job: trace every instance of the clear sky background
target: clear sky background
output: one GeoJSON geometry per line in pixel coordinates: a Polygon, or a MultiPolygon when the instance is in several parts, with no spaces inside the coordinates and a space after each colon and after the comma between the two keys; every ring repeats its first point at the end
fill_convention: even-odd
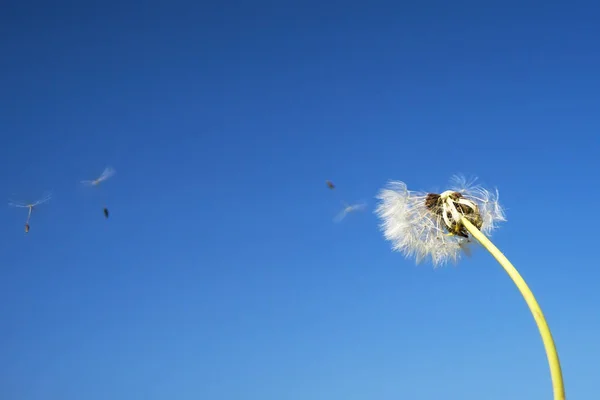
{"type": "Polygon", "coordinates": [[[404,180],[414,190],[442,190],[453,173],[479,176],[485,186],[498,187],[509,220],[493,237],[520,270],[538,298],[556,337],[569,399],[600,399],[600,297],[598,264],[600,140],[600,7],[591,2],[375,2],[257,1],[235,2],[13,2],[3,3],[0,18],[0,175],[6,206],[0,209],[0,398],[8,400],[235,400],[550,399],[551,387],[546,358],[533,318],[512,282],[489,255],[480,250],[460,264],[436,270],[394,253],[379,231],[373,209],[376,193],[390,179],[404,180]],[[27,210],[8,207],[8,199],[36,199],[49,189],[55,197],[34,212],[28,236],[23,231],[27,210]],[[368,201],[369,210],[333,224],[342,201],[368,201]],[[78,181],[99,175],[110,164],[118,173],[97,191],[80,187],[78,181]],[[112,213],[106,221],[101,212],[105,201],[112,213]],[[325,187],[326,178],[338,184],[334,192],[325,187]]]}

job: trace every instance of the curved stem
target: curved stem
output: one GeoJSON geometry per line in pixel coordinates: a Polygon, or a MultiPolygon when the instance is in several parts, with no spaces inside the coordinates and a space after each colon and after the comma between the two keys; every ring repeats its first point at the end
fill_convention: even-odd
{"type": "Polygon", "coordinates": [[[462,217],[462,224],[499,263],[514,282],[525,300],[534,318],[542,338],[550,369],[554,395],[555,400],[565,400],[565,393],[563,380],[559,358],[552,335],[546,320],[539,305],[531,291],[524,280],[513,265],[493,243],[470,222],[466,218],[462,217]]]}

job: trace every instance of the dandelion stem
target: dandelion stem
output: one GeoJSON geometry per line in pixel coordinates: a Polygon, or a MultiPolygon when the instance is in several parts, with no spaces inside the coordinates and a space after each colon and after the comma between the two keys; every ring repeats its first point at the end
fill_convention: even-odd
{"type": "Polygon", "coordinates": [[[462,216],[461,221],[464,226],[499,263],[514,282],[525,300],[534,318],[542,338],[550,369],[554,395],[554,400],[565,400],[565,392],[560,362],[554,341],[549,327],[540,307],[533,294],[522,277],[513,265],[495,245],[466,218],[462,216]]]}

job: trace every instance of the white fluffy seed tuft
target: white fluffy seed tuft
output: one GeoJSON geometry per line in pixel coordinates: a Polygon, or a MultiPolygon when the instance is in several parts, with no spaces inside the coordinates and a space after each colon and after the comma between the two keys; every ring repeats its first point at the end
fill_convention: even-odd
{"type": "Polygon", "coordinates": [[[452,226],[461,216],[456,207],[457,203],[464,209],[477,210],[481,218],[481,231],[488,236],[496,228],[498,223],[506,220],[503,210],[498,201],[498,192],[493,193],[460,176],[453,176],[450,189],[441,194],[445,200],[442,206],[444,211],[436,215],[425,204],[428,193],[409,190],[404,182],[398,181],[391,181],[379,193],[377,197],[379,203],[375,211],[381,222],[380,226],[383,232],[384,237],[392,243],[393,250],[401,252],[408,258],[414,258],[418,264],[429,257],[434,266],[440,266],[449,262],[457,263],[462,254],[469,256],[471,243],[470,239],[448,233],[448,227],[452,226]],[[449,200],[450,194],[457,192],[463,196],[457,200],[449,200]]]}

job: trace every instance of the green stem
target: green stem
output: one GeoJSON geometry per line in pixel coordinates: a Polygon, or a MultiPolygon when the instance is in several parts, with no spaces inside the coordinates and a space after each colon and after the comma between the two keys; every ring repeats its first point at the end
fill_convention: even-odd
{"type": "Polygon", "coordinates": [[[554,396],[554,400],[565,400],[565,392],[560,362],[555,344],[550,329],[539,305],[531,291],[524,280],[512,264],[497,247],[466,218],[462,217],[461,221],[464,226],[479,243],[496,259],[513,281],[519,290],[526,302],[534,318],[540,333],[546,353],[551,374],[554,396]]]}

